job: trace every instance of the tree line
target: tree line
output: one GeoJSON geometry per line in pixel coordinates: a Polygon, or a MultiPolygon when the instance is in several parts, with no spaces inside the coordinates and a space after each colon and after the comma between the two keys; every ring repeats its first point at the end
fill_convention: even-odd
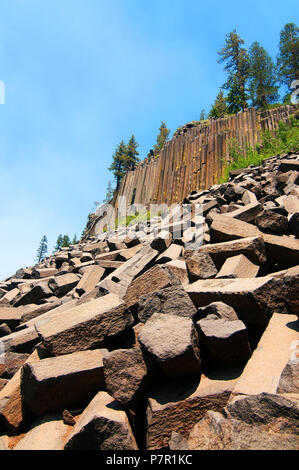
{"type": "MultiPolygon", "coordinates": [[[[287,92],[283,98],[283,103],[290,103],[291,91],[291,85],[294,80],[299,80],[299,29],[295,23],[287,23],[281,31],[277,57],[274,61],[265,48],[257,41],[253,42],[247,51],[245,47],[245,42],[237,33],[235,29],[226,35],[224,47],[218,52],[219,57],[218,64],[224,63],[224,69],[227,73],[227,79],[220,89],[207,117],[204,108],[200,114],[200,122],[206,118],[219,118],[245,110],[250,105],[260,110],[264,110],[277,103],[280,98],[279,89],[282,85],[287,92]]],[[[139,145],[136,140],[134,134],[126,145],[123,139],[118,146],[112,157],[112,162],[108,169],[114,174],[114,185],[109,180],[104,203],[109,203],[120,186],[122,179],[128,170],[134,169],[139,161],[137,149],[139,145]]],[[[157,156],[169,138],[170,131],[167,127],[166,123],[162,121],[154,148],[149,154],[157,156]]]]}
{"type": "MultiPolygon", "coordinates": [[[[74,245],[78,242],[76,233],[71,241],[70,237],[67,235],[58,234],[60,235],[57,238],[56,243],[53,250],[53,253],[60,250],[61,248],[71,246],[69,245],[74,245]]],[[[48,252],[48,242],[47,237],[48,236],[44,235],[41,240],[38,248],[36,258],[36,262],[39,263],[45,258],[48,252]]]]}

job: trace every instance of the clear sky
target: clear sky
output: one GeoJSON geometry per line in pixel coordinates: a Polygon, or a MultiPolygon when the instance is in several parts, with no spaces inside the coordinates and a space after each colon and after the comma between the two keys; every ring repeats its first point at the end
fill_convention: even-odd
{"type": "Polygon", "coordinates": [[[246,2],[230,0],[213,2],[166,0],[53,0],[2,0],[0,6],[0,79],[5,85],[5,104],[0,106],[0,279],[13,274],[19,267],[32,266],[41,237],[46,233],[51,251],[59,233],[80,236],[94,202],[104,200],[108,180],[113,177],[107,169],[116,146],[122,139],[128,141],[133,132],[139,144],[140,155],[143,159],[154,144],[161,121],[165,121],[173,133],[180,124],[199,119],[201,109],[209,110],[225,78],[221,65],[217,64],[217,53],[223,46],[226,34],[235,28],[248,47],[256,39],[275,58],[280,31],[287,22],[298,22],[298,2],[292,1],[262,0],[246,2]]]}

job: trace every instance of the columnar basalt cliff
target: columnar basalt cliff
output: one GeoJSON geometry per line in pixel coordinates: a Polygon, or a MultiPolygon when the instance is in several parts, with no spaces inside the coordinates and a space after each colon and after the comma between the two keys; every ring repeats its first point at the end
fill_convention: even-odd
{"type": "Polygon", "coordinates": [[[205,189],[219,182],[228,159],[228,143],[231,138],[236,138],[244,149],[248,146],[254,147],[260,141],[262,132],[266,130],[273,130],[277,129],[279,121],[285,121],[295,110],[297,106],[288,105],[263,112],[257,112],[255,108],[251,108],[245,111],[226,118],[214,120],[208,120],[195,127],[191,123],[178,130],[170,141],[166,143],[159,155],[148,157],[137,166],[135,170],[127,172],[120,186],[115,203],[120,196],[125,196],[128,205],[133,203],[146,205],[164,203],[169,204],[181,202],[191,191],[205,189]]]}

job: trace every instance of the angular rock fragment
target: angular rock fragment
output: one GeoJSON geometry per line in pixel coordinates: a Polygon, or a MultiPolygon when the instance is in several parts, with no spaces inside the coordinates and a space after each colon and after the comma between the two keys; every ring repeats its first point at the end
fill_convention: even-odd
{"type": "Polygon", "coordinates": [[[277,262],[284,266],[293,266],[299,264],[299,240],[290,237],[273,235],[268,234],[264,234],[263,236],[266,248],[267,258],[273,262],[277,262]]]}
{"type": "Polygon", "coordinates": [[[87,292],[91,291],[101,279],[105,271],[104,269],[99,266],[93,266],[88,269],[84,274],[77,285],[75,289],[76,291],[80,296],[87,292]]]}
{"type": "Polygon", "coordinates": [[[170,315],[176,315],[184,317],[191,318],[196,314],[196,309],[186,292],[182,286],[171,286],[141,297],[139,299],[138,317],[141,322],[145,323],[153,314],[157,312],[170,315]]]}
{"type": "Polygon", "coordinates": [[[159,264],[164,264],[170,261],[176,260],[181,254],[182,250],[182,246],[179,245],[175,243],[174,243],[168,247],[166,251],[165,251],[157,258],[156,263],[159,264]]]}
{"type": "Polygon", "coordinates": [[[0,377],[3,378],[11,378],[22,366],[29,357],[29,354],[21,354],[9,352],[1,355],[0,356],[0,377]]]}
{"type": "Polygon", "coordinates": [[[128,309],[125,303],[120,300],[119,297],[113,294],[109,294],[84,304],[73,308],[67,309],[62,316],[59,311],[50,317],[47,321],[37,323],[36,328],[43,343],[49,352],[54,355],[58,355],[91,349],[98,347],[106,347],[107,344],[118,335],[133,325],[133,318],[128,309]]]}
{"type": "Polygon", "coordinates": [[[289,315],[274,313],[265,331],[239,379],[233,392],[235,396],[240,394],[249,395],[257,395],[263,392],[270,393],[276,393],[280,380],[281,375],[293,351],[291,347],[298,339],[299,326],[296,315],[289,315]]]}
{"type": "Polygon", "coordinates": [[[130,450],[138,450],[136,442],[134,437],[126,414],[117,402],[105,392],[99,392],[87,407],[74,427],[64,447],[67,450],[107,450],[111,451],[130,450]]]}
{"type": "Polygon", "coordinates": [[[149,381],[149,374],[151,373],[152,363],[150,359],[146,357],[140,348],[134,347],[135,348],[127,349],[115,350],[111,352],[103,359],[104,367],[105,384],[108,393],[124,407],[136,405],[142,396],[149,381]]]}
{"type": "Polygon", "coordinates": [[[217,273],[216,278],[247,278],[256,277],[260,268],[261,267],[251,262],[246,256],[242,255],[236,255],[238,256],[231,257],[226,260],[218,274],[217,273]]]}
{"type": "Polygon", "coordinates": [[[265,210],[263,214],[257,217],[255,221],[256,225],[263,231],[268,231],[275,234],[289,234],[289,226],[287,217],[276,213],[270,210],[265,210]]]}
{"type": "Polygon", "coordinates": [[[212,239],[214,243],[220,242],[224,242],[241,238],[254,237],[259,237],[261,234],[258,228],[246,222],[233,218],[228,217],[225,215],[218,214],[213,217],[213,221],[210,228],[210,234],[212,239]]]}
{"type": "Polygon", "coordinates": [[[59,410],[77,403],[82,399],[86,399],[103,388],[104,384],[103,357],[109,352],[105,350],[95,350],[93,351],[84,351],[53,358],[44,359],[37,362],[26,363],[23,367],[21,373],[21,392],[23,402],[32,413],[38,416],[42,416],[49,412],[59,410]]]}
{"type": "MultiPolygon", "coordinates": [[[[189,381],[184,380],[184,383],[176,381],[175,382],[169,381],[165,384],[159,384],[150,391],[147,412],[147,450],[153,450],[166,448],[173,431],[180,433],[183,437],[187,437],[192,428],[205,414],[209,410],[219,411],[227,404],[231,391],[235,384],[236,379],[232,379],[233,373],[224,371],[216,375],[212,375],[208,378],[203,376],[200,381],[193,379],[189,381]]],[[[235,371],[236,376],[241,372],[235,371]]]]}
{"type": "Polygon", "coordinates": [[[299,342],[296,349],[295,349],[291,359],[288,361],[281,374],[277,389],[277,393],[299,393],[299,342]]]}
{"type": "Polygon", "coordinates": [[[257,216],[261,216],[260,215],[263,211],[263,207],[260,203],[256,202],[252,202],[240,208],[226,214],[227,217],[229,217],[241,220],[245,222],[251,222],[255,220],[257,216]]]}
{"type": "Polygon", "coordinates": [[[142,275],[133,280],[130,284],[124,297],[124,302],[131,308],[138,305],[139,298],[143,295],[152,293],[163,288],[169,287],[173,285],[181,285],[180,281],[167,266],[163,265],[156,265],[148,271],[142,275]]]}
{"type": "Polygon", "coordinates": [[[276,312],[286,313],[288,310],[289,297],[292,285],[297,286],[298,279],[294,276],[293,278],[275,279],[270,277],[251,278],[229,279],[200,280],[185,287],[186,291],[196,307],[202,307],[216,301],[221,301],[235,309],[239,318],[247,324],[263,325],[266,326],[273,313],[276,312]],[[289,279],[290,285],[287,284],[289,279]]]}
{"type": "Polygon", "coordinates": [[[241,365],[247,362],[251,355],[251,350],[249,344],[247,330],[243,322],[239,320],[228,320],[212,315],[210,315],[196,323],[197,329],[199,334],[200,346],[207,362],[210,366],[215,368],[220,367],[232,367],[241,365]]]}
{"type": "Polygon", "coordinates": [[[192,320],[184,317],[157,313],[154,313],[146,323],[139,333],[138,340],[145,349],[157,362],[165,374],[170,377],[193,374],[199,375],[201,371],[201,366],[200,353],[198,345],[198,337],[192,320]]]}
{"type": "Polygon", "coordinates": [[[40,300],[45,299],[53,295],[53,291],[49,288],[48,283],[45,281],[41,281],[40,283],[36,285],[28,292],[23,295],[14,305],[16,307],[29,304],[38,303],[40,300]]]}
{"type": "Polygon", "coordinates": [[[218,269],[220,269],[226,260],[228,258],[242,254],[252,261],[255,264],[260,264],[266,262],[266,254],[264,242],[262,237],[251,237],[247,238],[220,243],[205,245],[199,248],[199,253],[207,253],[212,257],[213,261],[218,269]]]}
{"type": "Polygon", "coordinates": [[[190,282],[194,282],[200,279],[207,279],[215,277],[218,271],[217,270],[212,259],[209,254],[205,253],[197,252],[185,252],[185,256],[188,276],[190,282]]]}
{"type": "Polygon", "coordinates": [[[289,225],[290,231],[292,234],[296,236],[296,238],[299,238],[299,212],[296,212],[296,213],[292,215],[289,221],[289,225]]]}
{"type": "Polygon", "coordinates": [[[50,288],[56,296],[62,296],[66,294],[71,290],[79,283],[80,279],[78,276],[72,273],[71,273],[59,276],[57,276],[49,281],[49,286],[50,288]]]}
{"type": "Polygon", "coordinates": [[[214,302],[206,306],[198,308],[197,313],[195,319],[196,322],[200,319],[207,317],[209,315],[215,315],[220,318],[222,318],[228,320],[238,320],[238,317],[234,309],[228,305],[227,305],[222,302],[214,302]]]}

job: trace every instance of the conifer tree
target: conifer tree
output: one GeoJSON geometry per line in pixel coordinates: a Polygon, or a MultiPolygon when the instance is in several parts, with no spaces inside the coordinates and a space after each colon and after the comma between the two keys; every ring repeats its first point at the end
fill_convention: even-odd
{"type": "Polygon", "coordinates": [[[63,238],[61,247],[68,247],[71,243],[70,239],[68,235],[64,235],[63,238]]]}
{"type": "Polygon", "coordinates": [[[112,163],[108,169],[108,170],[112,171],[116,182],[116,190],[118,190],[122,179],[125,173],[125,172],[127,149],[125,142],[122,140],[118,146],[114,154],[113,155],[113,159],[112,163]]]}
{"type": "Polygon", "coordinates": [[[228,90],[228,94],[227,99],[229,112],[237,112],[245,109],[247,105],[246,82],[248,77],[249,65],[249,61],[247,51],[243,46],[244,40],[237,35],[236,30],[233,30],[232,32],[226,35],[225,45],[218,53],[220,57],[217,63],[221,63],[225,62],[224,70],[228,72],[228,78],[223,87],[223,88],[228,90]]]}
{"type": "Polygon", "coordinates": [[[54,252],[59,251],[61,248],[63,241],[63,239],[62,234],[60,234],[57,239],[56,244],[54,248],[54,252]]]}
{"type": "Polygon", "coordinates": [[[252,101],[252,105],[258,108],[265,109],[267,108],[269,104],[273,103],[279,99],[276,72],[276,68],[271,58],[265,49],[256,41],[251,46],[249,50],[249,93],[252,101]]]}
{"type": "Polygon", "coordinates": [[[134,134],[133,134],[130,139],[127,145],[127,149],[125,161],[125,169],[126,171],[132,169],[134,169],[136,165],[139,161],[138,157],[139,153],[136,149],[140,146],[139,145],[136,140],[134,134]]]}
{"type": "Polygon", "coordinates": [[[78,243],[77,237],[76,234],[75,234],[72,240],[71,244],[74,245],[78,243]]]}
{"type": "Polygon", "coordinates": [[[162,149],[164,145],[167,141],[169,137],[170,131],[167,127],[166,123],[162,121],[159,129],[159,133],[157,137],[157,142],[154,147],[154,152],[157,154],[162,149]]]}
{"type": "Polygon", "coordinates": [[[285,85],[291,91],[291,85],[294,80],[299,80],[299,29],[296,24],[292,23],[287,23],[282,30],[280,34],[279,51],[277,58],[278,71],[281,84],[285,85]]]}
{"type": "Polygon", "coordinates": [[[109,203],[113,197],[114,193],[114,189],[113,189],[111,181],[109,179],[106,192],[106,195],[103,201],[103,203],[109,203]]]}
{"type": "Polygon", "coordinates": [[[43,259],[44,259],[46,254],[48,250],[47,243],[48,242],[47,239],[46,235],[44,235],[41,240],[40,243],[39,247],[37,251],[37,255],[36,259],[39,264],[43,259]]]}
{"type": "Polygon", "coordinates": [[[205,109],[202,109],[200,115],[200,121],[205,120],[206,116],[205,109]]]}
{"type": "Polygon", "coordinates": [[[227,113],[227,108],[226,99],[222,90],[220,90],[216,98],[213,106],[209,114],[209,117],[220,118],[226,115],[227,113]]]}

